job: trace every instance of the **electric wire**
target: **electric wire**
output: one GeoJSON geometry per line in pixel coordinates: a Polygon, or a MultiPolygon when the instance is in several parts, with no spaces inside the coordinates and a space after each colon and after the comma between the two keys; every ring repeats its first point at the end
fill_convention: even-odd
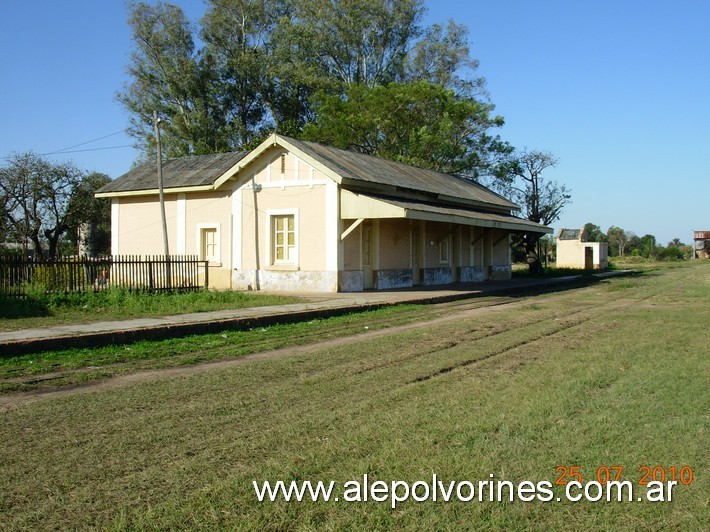
{"type": "MultiPolygon", "coordinates": [[[[40,154],[41,157],[53,155],[59,155],[77,153],[95,151],[129,148],[134,147],[131,145],[120,145],[97,148],[90,148],[78,150],[73,150],[76,148],[115,136],[127,132],[126,128],[122,130],[106,135],[87,141],[76,144],[60,149],[40,154]]],[[[0,157],[3,160],[9,160],[13,159],[13,156],[0,157]]]]}
{"type": "MultiPolygon", "coordinates": [[[[64,152],[69,153],[76,153],[68,151],[78,147],[93,143],[107,138],[112,137],[125,132],[127,130],[123,129],[113,133],[91,140],[79,143],[65,148],[50,152],[42,154],[43,155],[50,155],[59,154],[64,152]]],[[[99,149],[113,149],[111,148],[96,148],[99,149]]]]}

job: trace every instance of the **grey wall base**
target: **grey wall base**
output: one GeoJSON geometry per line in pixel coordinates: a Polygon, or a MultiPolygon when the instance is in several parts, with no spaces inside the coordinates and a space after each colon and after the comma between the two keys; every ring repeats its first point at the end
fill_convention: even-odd
{"type": "Polygon", "coordinates": [[[339,291],[344,292],[360,292],[364,290],[364,272],[361,270],[351,270],[349,271],[343,271],[339,272],[339,291]]]}
{"type": "Polygon", "coordinates": [[[490,274],[489,279],[494,280],[507,280],[511,279],[512,275],[512,267],[509,265],[495,266],[490,266],[490,274]]]}
{"type": "Polygon", "coordinates": [[[482,266],[475,266],[471,267],[458,267],[458,278],[459,282],[464,283],[471,283],[482,282],[486,280],[486,268],[482,266]]]}
{"type": "Polygon", "coordinates": [[[421,273],[422,285],[438,285],[449,284],[453,282],[453,272],[451,267],[438,267],[436,268],[422,268],[421,273]]]}
{"type": "Polygon", "coordinates": [[[232,285],[235,290],[268,290],[338,292],[338,277],[337,272],[305,271],[299,270],[289,271],[269,270],[232,270],[232,285]]]}
{"type": "Polygon", "coordinates": [[[378,270],[374,271],[374,289],[383,290],[399,288],[407,288],[413,286],[413,277],[411,269],[391,269],[387,270],[378,270]]]}
{"type": "MultiPolygon", "coordinates": [[[[364,272],[359,270],[332,272],[275,271],[233,270],[232,275],[233,290],[308,290],[328,292],[359,292],[364,290],[364,272]]],[[[488,280],[506,280],[511,278],[511,266],[475,266],[457,268],[455,278],[453,267],[422,268],[420,273],[421,285],[426,286],[447,285],[457,281],[463,283],[476,283],[488,280]]],[[[412,269],[373,270],[374,289],[383,290],[414,287],[412,269]]]]}

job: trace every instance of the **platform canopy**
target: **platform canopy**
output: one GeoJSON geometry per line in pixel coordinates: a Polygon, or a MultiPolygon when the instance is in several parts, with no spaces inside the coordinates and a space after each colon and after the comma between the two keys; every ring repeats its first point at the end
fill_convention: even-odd
{"type": "Polygon", "coordinates": [[[487,228],[497,228],[515,232],[553,233],[551,228],[511,215],[498,214],[408,200],[356,193],[344,189],[341,193],[341,219],[370,219],[393,218],[445,222],[487,228]]]}

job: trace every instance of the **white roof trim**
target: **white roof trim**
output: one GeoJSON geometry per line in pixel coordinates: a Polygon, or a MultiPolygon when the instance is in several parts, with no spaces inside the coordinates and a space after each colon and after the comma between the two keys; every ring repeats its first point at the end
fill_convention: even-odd
{"type": "Polygon", "coordinates": [[[342,177],[331,169],[296,147],[285,139],[274,133],[238,162],[231,168],[222,174],[213,184],[214,189],[221,187],[225,182],[231,179],[241,170],[260,157],[265,152],[269,149],[278,145],[309,164],[325,176],[340,184],[342,183],[342,177]]]}

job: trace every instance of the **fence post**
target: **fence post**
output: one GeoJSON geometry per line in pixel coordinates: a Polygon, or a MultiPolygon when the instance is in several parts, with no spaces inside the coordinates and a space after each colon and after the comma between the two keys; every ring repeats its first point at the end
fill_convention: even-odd
{"type": "Polygon", "coordinates": [[[165,255],[165,258],[166,286],[168,292],[172,292],[172,268],[171,263],[172,265],[171,256],[169,255],[165,255]]]}
{"type": "Polygon", "coordinates": [[[204,288],[207,289],[209,288],[209,262],[210,261],[206,260],[204,261],[205,267],[205,279],[204,288]]]}
{"type": "Polygon", "coordinates": [[[152,263],[150,259],[150,256],[147,256],[148,267],[149,281],[149,291],[153,291],[154,290],[153,283],[153,270],[152,263]]]}

